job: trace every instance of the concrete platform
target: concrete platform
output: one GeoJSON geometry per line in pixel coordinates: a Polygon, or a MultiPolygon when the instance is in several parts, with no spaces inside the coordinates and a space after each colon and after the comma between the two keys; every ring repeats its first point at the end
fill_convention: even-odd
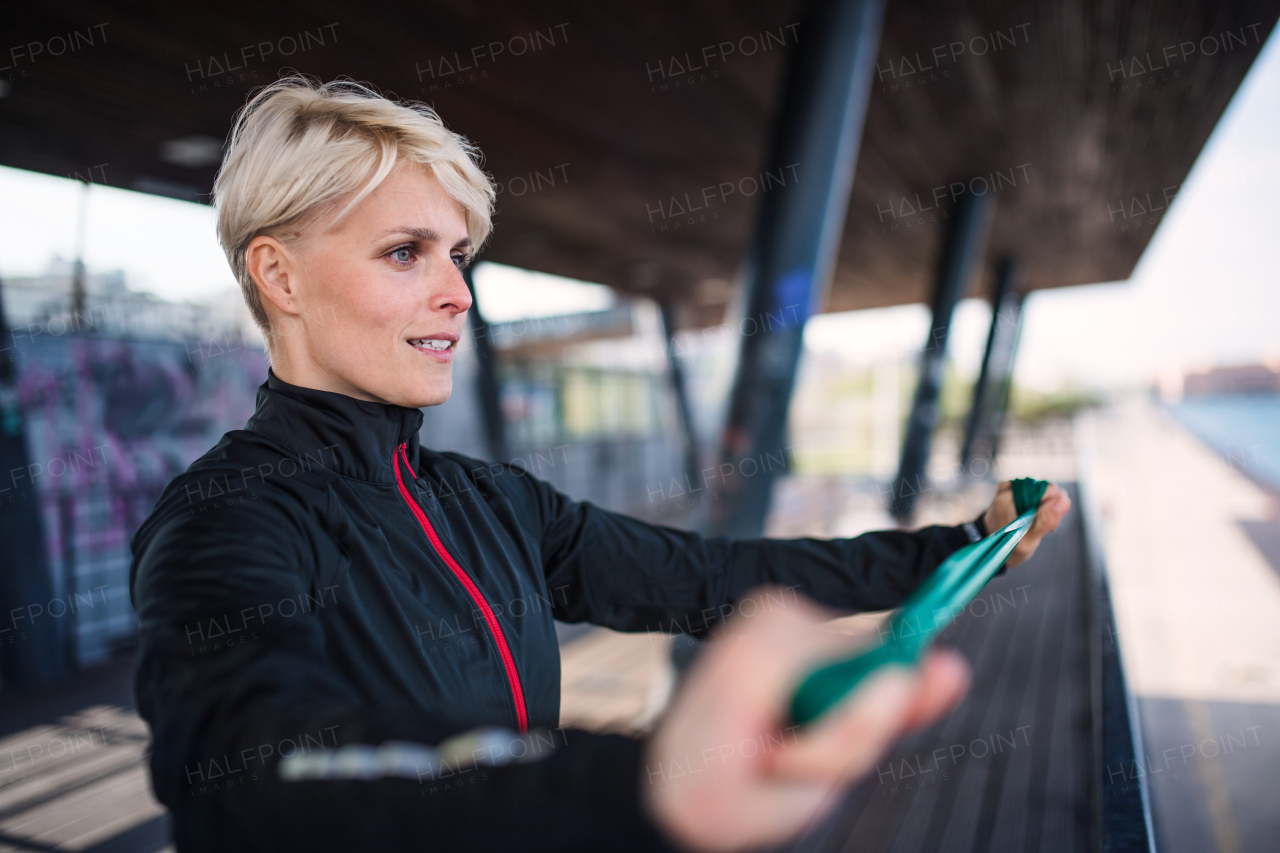
{"type": "Polygon", "coordinates": [[[151,738],[145,724],[135,713],[132,692],[133,659],[124,657],[51,688],[6,692],[0,715],[0,851],[84,851],[88,853],[153,853],[172,850],[167,811],[153,798],[144,754],[151,738]]]}
{"type": "Polygon", "coordinates": [[[1228,457],[1213,451],[1148,400],[1134,397],[1082,425],[1094,433],[1096,488],[1105,516],[1105,542],[1120,645],[1131,687],[1138,700],[1148,756],[1146,769],[1160,853],[1247,853],[1280,849],[1280,620],[1280,503],[1272,490],[1247,476],[1240,461],[1250,448],[1231,448],[1228,457]]]}

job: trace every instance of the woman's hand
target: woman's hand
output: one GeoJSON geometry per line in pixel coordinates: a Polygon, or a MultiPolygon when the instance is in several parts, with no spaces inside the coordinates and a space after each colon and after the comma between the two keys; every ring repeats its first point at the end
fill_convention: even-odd
{"type": "MultiPolygon", "coordinates": [[[[1045,534],[1055,531],[1071,507],[1071,500],[1066,491],[1055,484],[1050,484],[1046,490],[1031,526],[1007,560],[1006,565],[1012,567],[1025,562],[1034,553],[1045,534]]],[[[998,485],[995,497],[982,517],[988,533],[993,533],[1016,519],[1017,515],[1010,481],[1005,481],[998,485]]]]}
{"type": "Polygon", "coordinates": [[[696,659],[672,705],[649,742],[641,782],[643,799],[657,823],[677,842],[697,851],[727,851],[778,843],[793,836],[837,801],[844,787],[869,772],[889,745],[908,729],[928,725],[953,706],[967,687],[970,669],[957,652],[933,650],[919,669],[891,666],[868,678],[843,702],[810,727],[798,729],[786,721],[792,692],[814,663],[851,652],[852,639],[822,627],[833,615],[803,598],[782,605],[758,590],[756,616],[736,616],[696,659]]]}

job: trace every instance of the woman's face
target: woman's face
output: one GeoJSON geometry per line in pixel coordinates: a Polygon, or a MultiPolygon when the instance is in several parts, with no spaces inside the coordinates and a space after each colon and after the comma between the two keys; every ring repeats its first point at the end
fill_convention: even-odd
{"type": "Polygon", "coordinates": [[[463,208],[444,192],[432,174],[415,164],[401,164],[334,228],[325,231],[323,221],[291,248],[270,237],[258,237],[249,245],[248,262],[271,321],[273,343],[272,366],[278,377],[291,384],[337,392],[359,399],[411,407],[435,406],[448,400],[452,385],[451,368],[471,298],[459,268],[469,259],[470,245],[463,208]]]}

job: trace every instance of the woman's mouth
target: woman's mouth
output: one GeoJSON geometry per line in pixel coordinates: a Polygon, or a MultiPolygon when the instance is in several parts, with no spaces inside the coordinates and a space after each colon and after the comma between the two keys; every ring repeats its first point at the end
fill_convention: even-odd
{"type": "Polygon", "coordinates": [[[456,339],[445,337],[427,337],[425,338],[408,339],[408,343],[418,351],[440,360],[451,360],[457,343],[456,339]]]}

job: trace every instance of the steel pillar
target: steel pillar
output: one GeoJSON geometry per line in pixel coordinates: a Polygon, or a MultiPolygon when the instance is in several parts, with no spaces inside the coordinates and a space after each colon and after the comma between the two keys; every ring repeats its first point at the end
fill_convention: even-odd
{"type": "Polygon", "coordinates": [[[892,515],[902,524],[909,522],[918,496],[927,486],[927,470],[932,434],[939,418],[938,398],[941,389],[948,333],[954,309],[972,276],[981,268],[994,209],[993,194],[977,195],[970,193],[960,197],[955,209],[955,216],[940,257],[933,303],[931,328],[921,356],[920,375],[908,423],[898,475],[893,485],[892,515]]]}
{"type": "Polygon", "coordinates": [[[501,388],[497,370],[497,357],[492,346],[489,325],[483,316],[473,280],[472,267],[468,266],[463,271],[464,279],[470,291],[473,301],[469,314],[477,361],[476,387],[489,453],[494,461],[505,461],[509,458],[505,427],[501,406],[501,388]]]}
{"type": "Polygon", "coordinates": [[[1007,408],[1014,361],[1021,323],[1023,298],[1018,286],[1016,261],[1006,257],[999,265],[992,303],[992,320],[981,370],[974,390],[973,401],[966,424],[966,430],[960,459],[967,476],[987,477],[993,467],[997,446],[1007,408]]]}
{"type": "Polygon", "coordinates": [[[745,314],[741,324],[741,343],[721,441],[719,473],[711,485],[720,497],[710,505],[706,532],[712,535],[755,538],[763,532],[773,481],[786,466],[785,425],[807,318],[821,307],[839,249],[871,88],[882,26],[884,0],[812,0],[805,11],[778,112],[753,243],[746,264],[745,314]]]}
{"type": "Polygon", "coordinates": [[[676,353],[674,336],[676,329],[675,305],[667,300],[661,300],[659,304],[665,342],[669,378],[684,439],[685,448],[684,461],[686,483],[698,483],[699,462],[700,458],[696,431],[692,415],[683,369],[676,353]]]}
{"type": "Polygon", "coordinates": [[[37,491],[23,474],[30,471],[23,421],[16,394],[16,341],[9,331],[3,309],[3,294],[0,288],[0,472],[4,472],[0,484],[0,684],[3,688],[52,682],[66,673],[66,638],[61,631],[75,631],[76,621],[71,618],[57,619],[49,616],[50,602],[55,598],[44,546],[43,527],[37,491]]]}

